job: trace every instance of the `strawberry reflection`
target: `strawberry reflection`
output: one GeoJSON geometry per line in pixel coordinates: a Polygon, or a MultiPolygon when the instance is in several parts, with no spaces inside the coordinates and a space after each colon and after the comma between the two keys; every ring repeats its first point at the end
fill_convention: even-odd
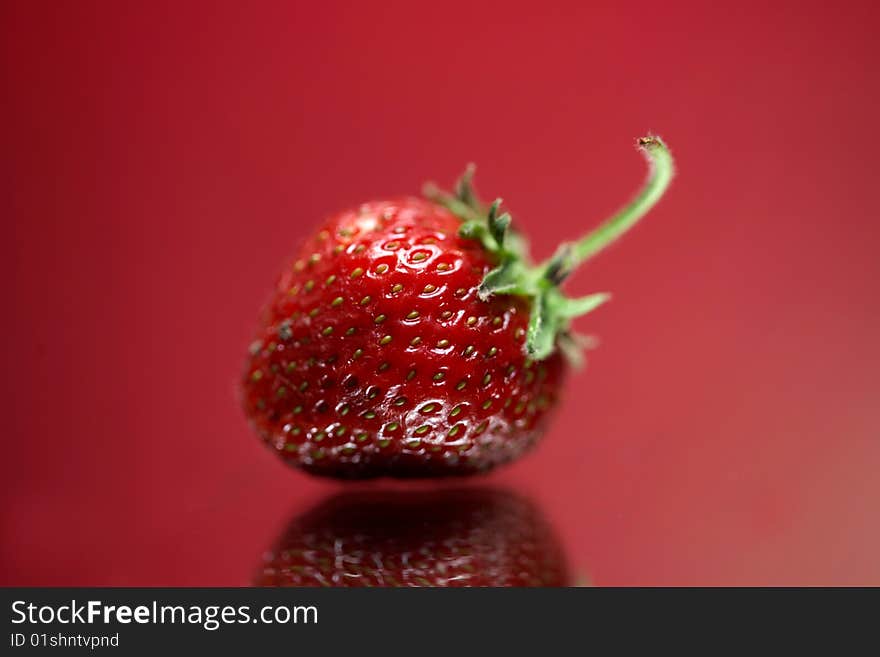
{"type": "Polygon", "coordinates": [[[254,584],[261,586],[337,586],[341,587],[398,586],[464,587],[469,586],[567,586],[570,582],[562,550],[547,521],[530,501],[502,490],[479,488],[433,491],[398,491],[342,493],[328,499],[292,522],[273,550],[266,554],[254,584]]]}

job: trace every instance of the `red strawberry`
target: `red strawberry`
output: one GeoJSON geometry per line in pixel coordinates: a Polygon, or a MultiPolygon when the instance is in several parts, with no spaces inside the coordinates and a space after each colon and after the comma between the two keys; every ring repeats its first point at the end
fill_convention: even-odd
{"type": "Polygon", "coordinates": [[[533,506],[521,498],[491,489],[469,489],[436,493],[406,491],[378,493],[348,493],[335,496],[292,523],[273,550],[267,554],[254,583],[259,586],[330,586],[353,587],[386,586],[565,586],[570,584],[562,551],[549,526],[533,506]]]}
{"type": "Polygon", "coordinates": [[[557,400],[567,366],[561,350],[575,357],[576,341],[570,331],[570,320],[595,308],[608,298],[604,293],[568,300],[558,288],[573,268],[625,231],[658,200],[671,175],[671,158],[658,138],[646,138],[639,143],[655,167],[643,193],[629,206],[578,243],[564,245],[548,262],[531,267],[522,240],[508,230],[510,216],[497,214],[500,200],[485,210],[474,197],[467,173],[454,197],[430,190],[428,200],[409,198],[373,202],[331,217],[305,242],[293,264],[282,273],[249,358],[243,382],[245,410],[262,439],[287,462],[316,474],[345,477],[449,475],[483,471],[518,457],[536,443],[557,400]]]}

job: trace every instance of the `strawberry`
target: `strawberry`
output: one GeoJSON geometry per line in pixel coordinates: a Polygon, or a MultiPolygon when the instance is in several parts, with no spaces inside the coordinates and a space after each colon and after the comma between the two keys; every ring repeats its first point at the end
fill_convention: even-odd
{"type": "Polygon", "coordinates": [[[482,472],[519,457],[537,442],[558,399],[570,360],[578,360],[579,339],[571,332],[570,320],[593,310],[609,298],[605,293],[569,300],[559,286],[574,268],[628,229],[658,200],[672,176],[671,158],[659,138],[644,138],[639,145],[653,167],[646,186],[631,204],[580,241],[564,245],[547,262],[532,266],[522,238],[510,229],[510,214],[499,212],[500,199],[487,208],[476,199],[471,185],[472,169],[460,180],[455,196],[426,188],[427,199],[401,198],[367,203],[329,218],[303,245],[293,263],[282,272],[250,352],[243,380],[244,408],[260,437],[288,463],[315,474],[341,477],[432,476],[482,472]]]}
{"type": "Polygon", "coordinates": [[[273,549],[266,554],[254,582],[259,586],[329,586],[352,587],[387,586],[565,586],[570,584],[563,553],[549,526],[530,503],[509,493],[488,489],[463,489],[436,493],[407,491],[368,493],[344,493],[336,496],[292,522],[273,549]]]}

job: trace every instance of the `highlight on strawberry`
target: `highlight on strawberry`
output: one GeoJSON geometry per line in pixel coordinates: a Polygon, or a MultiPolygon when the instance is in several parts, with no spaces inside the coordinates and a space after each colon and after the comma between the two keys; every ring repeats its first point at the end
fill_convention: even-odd
{"type": "Polygon", "coordinates": [[[427,184],[423,198],[411,197],[374,201],[330,217],[306,240],[290,265],[281,273],[250,350],[242,383],[244,411],[261,439],[287,463],[314,474],[337,477],[425,477],[479,473],[515,459],[533,447],[544,432],[570,365],[578,365],[590,340],[573,332],[572,320],[593,311],[611,298],[604,291],[573,299],[565,295],[561,285],[581,265],[627,231],[655,205],[670,184],[674,169],[671,155],[661,139],[651,135],[636,142],[650,165],[647,181],[632,202],[580,239],[564,244],[545,262],[533,263],[525,241],[497,200],[487,206],[477,198],[472,183],[474,168],[469,166],[451,195],[427,184]]]}

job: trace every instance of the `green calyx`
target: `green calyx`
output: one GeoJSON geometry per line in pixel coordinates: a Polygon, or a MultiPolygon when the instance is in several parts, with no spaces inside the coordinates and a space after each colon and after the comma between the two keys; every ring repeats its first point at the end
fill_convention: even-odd
{"type": "Polygon", "coordinates": [[[497,265],[486,274],[478,289],[478,297],[485,301],[496,294],[524,296],[531,300],[532,310],[524,347],[525,353],[534,360],[542,360],[559,348],[575,365],[582,362],[581,351],[590,345],[590,339],[576,334],[570,328],[573,319],[591,312],[610,299],[609,293],[597,293],[578,298],[568,298],[559,287],[576,268],[591,258],[636,224],[659,200],[668,187],[674,172],[673,160],[666,146],[659,137],[649,136],[637,140],[637,146],[649,163],[649,174],[643,187],[632,201],[589,233],[575,241],[562,244],[551,258],[542,263],[532,264],[526,242],[511,226],[511,215],[500,211],[502,200],[497,198],[488,208],[480,202],[473,189],[474,166],[470,164],[457,183],[453,194],[445,193],[429,183],[423,191],[427,198],[446,207],[463,221],[458,233],[464,238],[477,240],[495,257],[497,265]]]}

